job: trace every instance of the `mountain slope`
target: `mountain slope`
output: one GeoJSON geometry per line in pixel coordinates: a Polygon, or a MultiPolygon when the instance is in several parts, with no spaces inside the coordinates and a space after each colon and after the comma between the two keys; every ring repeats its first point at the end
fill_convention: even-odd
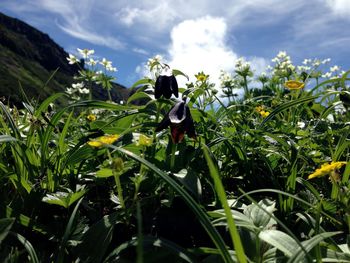
{"type": "MultiPolygon", "coordinates": [[[[47,35],[39,31],[33,27],[17,19],[9,17],[0,12],[0,97],[4,97],[6,101],[19,105],[23,99],[20,87],[21,85],[27,97],[42,100],[54,93],[62,91],[73,83],[73,76],[77,73],[78,67],[67,64],[66,57],[69,55],[47,35]],[[50,80],[50,78],[57,68],[58,70],[50,80]]],[[[115,83],[111,92],[113,100],[118,101],[125,99],[128,93],[127,88],[115,83]]],[[[96,86],[94,89],[94,96],[98,99],[106,99],[107,95],[105,91],[101,92],[101,88],[96,86]]]]}

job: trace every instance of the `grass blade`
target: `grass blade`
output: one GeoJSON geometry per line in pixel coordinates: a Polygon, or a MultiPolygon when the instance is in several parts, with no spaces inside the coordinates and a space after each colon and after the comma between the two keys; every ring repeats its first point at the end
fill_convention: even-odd
{"type": "Polygon", "coordinates": [[[110,145],[109,147],[117,151],[122,153],[146,166],[156,174],[159,176],[175,190],[184,200],[197,217],[199,221],[205,229],[215,245],[219,250],[224,262],[233,262],[231,257],[221,236],[213,226],[210,221],[207,215],[203,210],[189,194],[175,181],[164,172],[151,163],[144,159],[125,149],[116,147],[117,146],[110,145]]]}
{"type": "Polygon", "coordinates": [[[224,188],[218,171],[214,164],[210,155],[209,150],[205,144],[202,148],[210,171],[210,173],[213,179],[217,194],[222,205],[224,209],[226,216],[229,230],[238,261],[243,263],[247,262],[242,243],[236,226],[233,218],[229,204],[228,204],[224,188]]]}

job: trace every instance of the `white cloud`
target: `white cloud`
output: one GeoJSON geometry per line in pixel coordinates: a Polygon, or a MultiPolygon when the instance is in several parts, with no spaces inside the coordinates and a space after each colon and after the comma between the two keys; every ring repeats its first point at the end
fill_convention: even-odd
{"type": "Polygon", "coordinates": [[[345,18],[349,18],[350,12],[350,4],[349,0],[327,0],[326,2],[328,6],[335,14],[345,18]]]}
{"type": "Polygon", "coordinates": [[[195,74],[203,70],[205,74],[209,74],[212,81],[217,82],[221,70],[230,71],[234,69],[235,60],[238,58],[237,54],[230,49],[226,44],[227,30],[227,25],[223,18],[215,18],[208,16],[194,20],[187,20],[174,27],[171,32],[171,43],[168,56],[171,67],[179,69],[187,74],[193,79],[195,74]]]}
{"type": "MultiPolygon", "coordinates": [[[[190,82],[195,80],[194,75],[201,71],[210,76],[210,80],[216,84],[219,84],[220,71],[223,70],[229,72],[234,72],[235,62],[239,56],[232,48],[228,46],[227,39],[227,24],[223,18],[207,16],[193,20],[187,20],[180,23],[171,30],[171,43],[167,54],[163,56],[167,58],[167,62],[172,68],[179,69],[190,77],[190,82]]],[[[258,57],[254,57],[249,60],[253,70],[258,74],[264,71],[268,63],[264,58],[258,57]]],[[[143,76],[148,74],[144,66],[138,65],[135,72],[143,76]]],[[[185,85],[187,79],[178,77],[178,80],[181,86],[185,85]]]]}

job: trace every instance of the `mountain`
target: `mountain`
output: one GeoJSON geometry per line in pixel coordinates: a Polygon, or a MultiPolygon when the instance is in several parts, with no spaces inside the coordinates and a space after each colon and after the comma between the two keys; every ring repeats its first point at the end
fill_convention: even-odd
{"type": "MultiPolygon", "coordinates": [[[[73,65],[69,65],[67,60],[68,54],[46,34],[19,20],[0,13],[0,97],[7,103],[8,101],[12,104],[20,105],[24,99],[20,86],[28,98],[42,100],[56,92],[62,92],[73,83],[73,77],[78,71],[78,67],[73,65]],[[53,74],[57,69],[57,73],[53,74]]],[[[128,96],[129,91],[121,85],[114,83],[111,91],[113,101],[125,100],[128,96]]],[[[95,99],[107,100],[107,92],[97,85],[93,88],[93,95],[95,99]]]]}

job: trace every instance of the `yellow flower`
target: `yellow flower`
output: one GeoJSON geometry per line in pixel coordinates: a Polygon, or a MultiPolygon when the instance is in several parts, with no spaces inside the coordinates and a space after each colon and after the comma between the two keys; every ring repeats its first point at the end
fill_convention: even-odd
{"type": "Polygon", "coordinates": [[[316,169],[316,171],[308,176],[308,179],[310,179],[318,177],[322,177],[329,174],[334,171],[337,170],[339,170],[342,166],[347,164],[347,162],[333,162],[329,164],[327,163],[321,165],[321,168],[316,169]]]}
{"type": "Polygon", "coordinates": [[[205,82],[209,76],[210,75],[206,75],[202,72],[201,72],[196,75],[195,76],[197,80],[198,81],[205,82]]]}
{"type": "Polygon", "coordinates": [[[119,135],[115,134],[113,135],[107,135],[99,137],[97,139],[87,142],[90,146],[95,147],[100,147],[106,144],[113,144],[117,139],[118,141],[119,135]]]}
{"type": "Polygon", "coordinates": [[[92,122],[96,120],[97,119],[96,115],[92,114],[90,114],[87,116],[87,120],[91,121],[92,122]]]}
{"type": "Polygon", "coordinates": [[[263,106],[256,106],[255,109],[255,111],[259,113],[263,110],[263,106]]]}
{"type": "Polygon", "coordinates": [[[267,111],[262,110],[262,111],[259,112],[262,117],[264,118],[268,117],[270,113],[267,111]]]}
{"type": "Polygon", "coordinates": [[[291,80],[287,81],[284,84],[285,87],[291,90],[298,90],[304,88],[305,84],[302,82],[291,80]]]}
{"type": "Polygon", "coordinates": [[[145,136],[147,135],[141,134],[140,133],[138,143],[136,144],[143,146],[148,146],[152,145],[153,140],[152,139],[152,138],[145,136]]]}

